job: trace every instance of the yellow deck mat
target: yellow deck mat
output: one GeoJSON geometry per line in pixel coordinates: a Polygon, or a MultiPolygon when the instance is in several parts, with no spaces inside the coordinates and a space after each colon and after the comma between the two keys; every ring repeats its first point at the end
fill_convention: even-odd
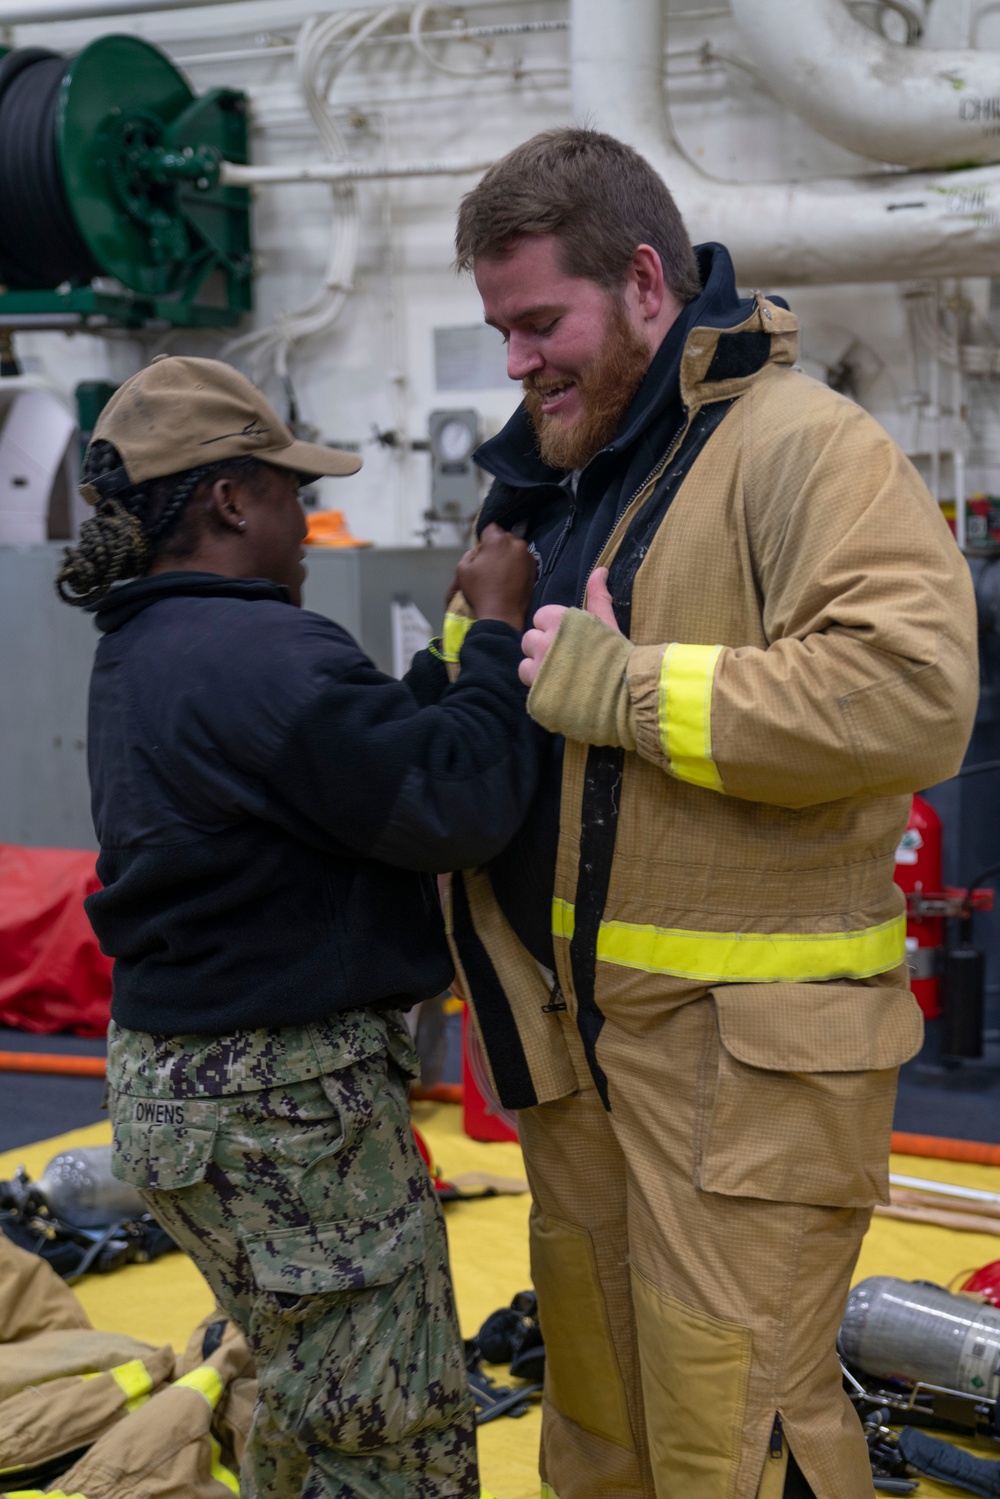
{"type": "MultiPolygon", "coordinates": [[[[528,1196],[453,1203],[445,1209],[463,1335],[474,1335],[487,1315],[530,1284],[527,1239],[528,1196]]],[[[193,1326],[212,1308],[212,1298],[202,1278],[188,1259],[173,1253],[147,1266],[131,1266],[107,1276],[89,1276],[75,1288],[95,1327],[182,1348],[193,1326]]],[[[855,1279],[878,1274],[948,1283],[961,1272],[1000,1258],[1000,1238],[877,1218],[864,1244],[855,1279]]],[[[499,1499],[539,1499],[536,1459],[541,1414],[536,1408],[520,1419],[501,1418],[481,1428],[479,1443],[483,1485],[499,1499]]],[[[506,1177],[524,1177],[520,1148],[512,1144],[480,1144],[466,1139],[461,1128],[461,1110],[454,1105],[415,1104],[413,1116],[445,1178],[479,1170],[506,1177]]],[[[54,1154],[72,1146],[108,1143],[109,1126],[101,1124],[0,1154],[0,1179],[9,1178],[20,1162],[36,1179],[54,1154]]],[[[894,1156],[894,1171],[1000,1192],[1000,1169],[894,1156]]],[[[956,1490],[922,1479],[915,1499],[955,1499],[956,1490]]],[[[1000,1456],[1000,1448],[976,1447],[982,1456],[1000,1456]]]]}

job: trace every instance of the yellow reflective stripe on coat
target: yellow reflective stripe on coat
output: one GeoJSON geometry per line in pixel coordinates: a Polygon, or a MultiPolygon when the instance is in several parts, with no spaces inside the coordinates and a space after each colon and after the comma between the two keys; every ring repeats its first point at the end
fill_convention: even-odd
{"type": "Polygon", "coordinates": [[[557,897],[553,899],[552,908],[552,936],[565,938],[567,941],[571,941],[575,931],[575,909],[572,904],[557,897]]]}
{"type": "Polygon", "coordinates": [[[444,619],[441,654],[446,661],[455,663],[459,661],[460,649],[470,628],[475,621],[469,617],[447,612],[444,619]]]}
{"type": "Polygon", "coordinates": [[[127,1397],[126,1409],[130,1412],[147,1402],[153,1386],[153,1382],[142,1360],[133,1360],[108,1371],[115,1382],[127,1397]]]}
{"type": "MultiPolygon", "coordinates": [[[[887,971],[903,962],[905,947],[905,915],[901,915],[871,928],[838,933],[726,933],[670,929],[620,922],[601,922],[597,942],[597,961],[644,971],[710,982],[796,982],[848,977],[865,977],[887,971]]],[[[575,930],[575,909],[570,903],[556,899],[553,904],[553,935],[571,941],[575,930]]]]}
{"type": "Polygon", "coordinates": [[[223,1390],[223,1381],[214,1366],[206,1364],[196,1368],[175,1382],[172,1388],[183,1387],[195,1389],[205,1398],[213,1409],[217,1406],[223,1390]]]}
{"type": "Polygon", "coordinates": [[[236,1476],[221,1463],[221,1446],[214,1436],[211,1436],[211,1474],[213,1478],[234,1493],[239,1494],[239,1482],[236,1476]]]}
{"type": "Polygon", "coordinates": [[[672,775],[687,782],[724,793],[722,781],[712,756],[711,727],[711,702],[715,669],[722,650],[721,646],[674,644],[667,645],[661,668],[658,703],[659,738],[672,775]]]}

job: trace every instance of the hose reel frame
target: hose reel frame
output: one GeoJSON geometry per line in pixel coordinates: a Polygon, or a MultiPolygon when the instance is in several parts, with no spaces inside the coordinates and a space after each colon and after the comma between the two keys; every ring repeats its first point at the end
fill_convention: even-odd
{"type": "MultiPolygon", "coordinates": [[[[62,285],[24,286],[23,266],[31,248],[32,221],[7,229],[21,253],[14,259],[22,269],[0,293],[0,327],[234,326],[252,306],[253,277],[248,190],[219,184],[221,161],[247,162],[246,96],[235,90],[215,89],[196,97],[181,73],[160,50],[136,36],[110,35],[95,40],[65,62],[54,117],[29,121],[29,129],[52,133],[59,184],[46,183],[44,206],[52,204],[58,186],[82,252],[67,255],[71,271],[62,285]]],[[[23,74],[47,54],[31,48],[0,61],[0,73],[23,74]]],[[[48,139],[31,143],[40,159],[50,150],[48,139]]],[[[0,282],[4,281],[4,245],[0,237],[0,282]]]]}

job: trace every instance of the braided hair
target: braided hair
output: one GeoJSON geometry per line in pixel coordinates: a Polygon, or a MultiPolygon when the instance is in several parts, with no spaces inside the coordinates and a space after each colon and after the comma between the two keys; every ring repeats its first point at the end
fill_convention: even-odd
{"type": "Polygon", "coordinates": [[[82,523],[78,545],[64,549],[63,563],[54,583],[61,600],[76,607],[91,605],[106,595],[115,583],[143,575],[158,556],[190,556],[198,543],[192,526],[183,524],[191,501],[202,484],[225,476],[252,484],[263,474],[263,464],[249,456],[226,459],[136,485],[130,483],[118,450],[109,442],[98,440],[91,443],[85,459],[81,482],[91,487],[98,495],[93,517],[82,523]]]}

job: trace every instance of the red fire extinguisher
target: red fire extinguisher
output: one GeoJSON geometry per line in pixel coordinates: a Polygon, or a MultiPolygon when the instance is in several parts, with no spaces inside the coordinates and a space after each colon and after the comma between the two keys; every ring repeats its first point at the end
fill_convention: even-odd
{"type": "MultiPolygon", "coordinates": [[[[919,889],[927,895],[938,894],[943,890],[942,861],[942,828],[940,819],[933,807],[919,796],[914,796],[908,824],[896,851],[895,883],[910,896],[919,889]]],[[[910,915],[906,925],[906,960],[911,972],[911,987],[926,1019],[937,1019],[941,1012],[939,977],[945,933],[944,917],[924,915],[919,921],[910,915]]]]}

